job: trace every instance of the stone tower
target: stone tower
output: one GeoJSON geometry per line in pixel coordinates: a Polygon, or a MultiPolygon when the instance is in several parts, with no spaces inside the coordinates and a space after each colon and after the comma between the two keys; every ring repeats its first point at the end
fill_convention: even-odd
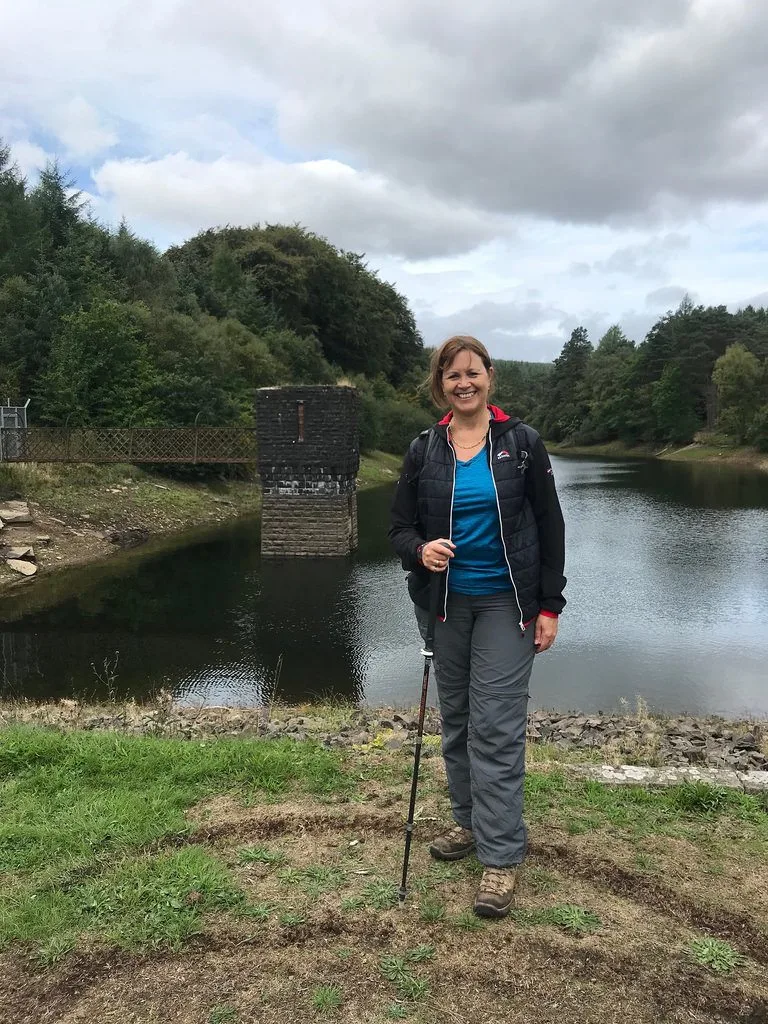
{"type": "Polygon", "coordinates": [[[262,485],[262,554],[274,556],[336,556],[350,554],[358,545],[356,486],[356,476],[359,466],[358,416],[359,398],[356,390],[348,387],[319,385],[264,388],[257,391],[256,410],[258,453],[258,469],[262,485]]]}

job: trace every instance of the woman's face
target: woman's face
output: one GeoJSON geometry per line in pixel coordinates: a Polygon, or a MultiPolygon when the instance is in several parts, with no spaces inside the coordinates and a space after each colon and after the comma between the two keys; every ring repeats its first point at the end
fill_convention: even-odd
{"type": "Polygon", "coordinates": [[[487,371],[480,356],[470,350],[464,350],[458,353],[450,365],[443,371],[442,382],[445,397],[453,412],[461,416],[469,416],[477,413],[486,407],[492,380],[493,370],[487,371]]]}

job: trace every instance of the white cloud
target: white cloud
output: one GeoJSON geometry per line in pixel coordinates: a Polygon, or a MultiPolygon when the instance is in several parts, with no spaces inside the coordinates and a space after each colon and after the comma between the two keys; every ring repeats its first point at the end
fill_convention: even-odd
{"type": "Polygon", "coordinates": [[[116,132],[106,126],[104,119],[95,108],[81,96],[75,96],[64,102],[55,104],[48,110],[46,120],[47,127],[62,143],[69,158],[76,160],[96,156],[113,147],[119,141],[116,132]]]}
{"type": "Polygon", "coordinates": [[[39,173],[46,165],[50,159],[50,155],[41,147],[26,140],[18,140],[13,143],[12,152],[13,160],[23,177],[30,181],[34,181],[39,173]]]}
{"type": "Polygon", "coordinates": [[[347,250],[399,254],[414,259],[472,249],[504,231],[504,223],[479,211],[446,202],[418,189],[407,189],[371,172],[360,172],[334,159],[288,164],[264,157],[250,162],[223,157],[211,162],[198,161],[181,152],[156,160],[108,160],[94,174],[95,183],[119,216],[157,223],[182,236],[205,227],[229,223],[280,222],[302,222],[347,250]]]}

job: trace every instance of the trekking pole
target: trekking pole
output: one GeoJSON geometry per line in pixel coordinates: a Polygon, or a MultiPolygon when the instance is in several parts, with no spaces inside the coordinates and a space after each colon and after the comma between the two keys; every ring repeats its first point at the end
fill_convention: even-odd
{"type": "Polygon", "coordinates": [[[433,657],[434,636],[437,617],[441,575],[433,572],[431,581],[429,614],[424,647],[421,652],[425,658],[416,742],[408,819],[405,828],[405,844],[401,885],[399,892],[399,902],[402,907],[407,894],[406,885],[414,822],[416,797],[424,727],[424,722],[431,664],[433,657]]]}

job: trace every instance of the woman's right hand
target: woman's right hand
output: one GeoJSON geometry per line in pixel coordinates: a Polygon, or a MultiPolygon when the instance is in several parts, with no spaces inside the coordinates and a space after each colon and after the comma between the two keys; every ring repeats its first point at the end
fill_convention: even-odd
{"type": "Polygon", "coordinates": [[[422,564],[428,569],[433,572],[442,572],[446,570],[449,558],[454,557],[453,552],[455,545],[450,539],[439,538],[428,542],[422,547],[421,554],[422,564]]]}

